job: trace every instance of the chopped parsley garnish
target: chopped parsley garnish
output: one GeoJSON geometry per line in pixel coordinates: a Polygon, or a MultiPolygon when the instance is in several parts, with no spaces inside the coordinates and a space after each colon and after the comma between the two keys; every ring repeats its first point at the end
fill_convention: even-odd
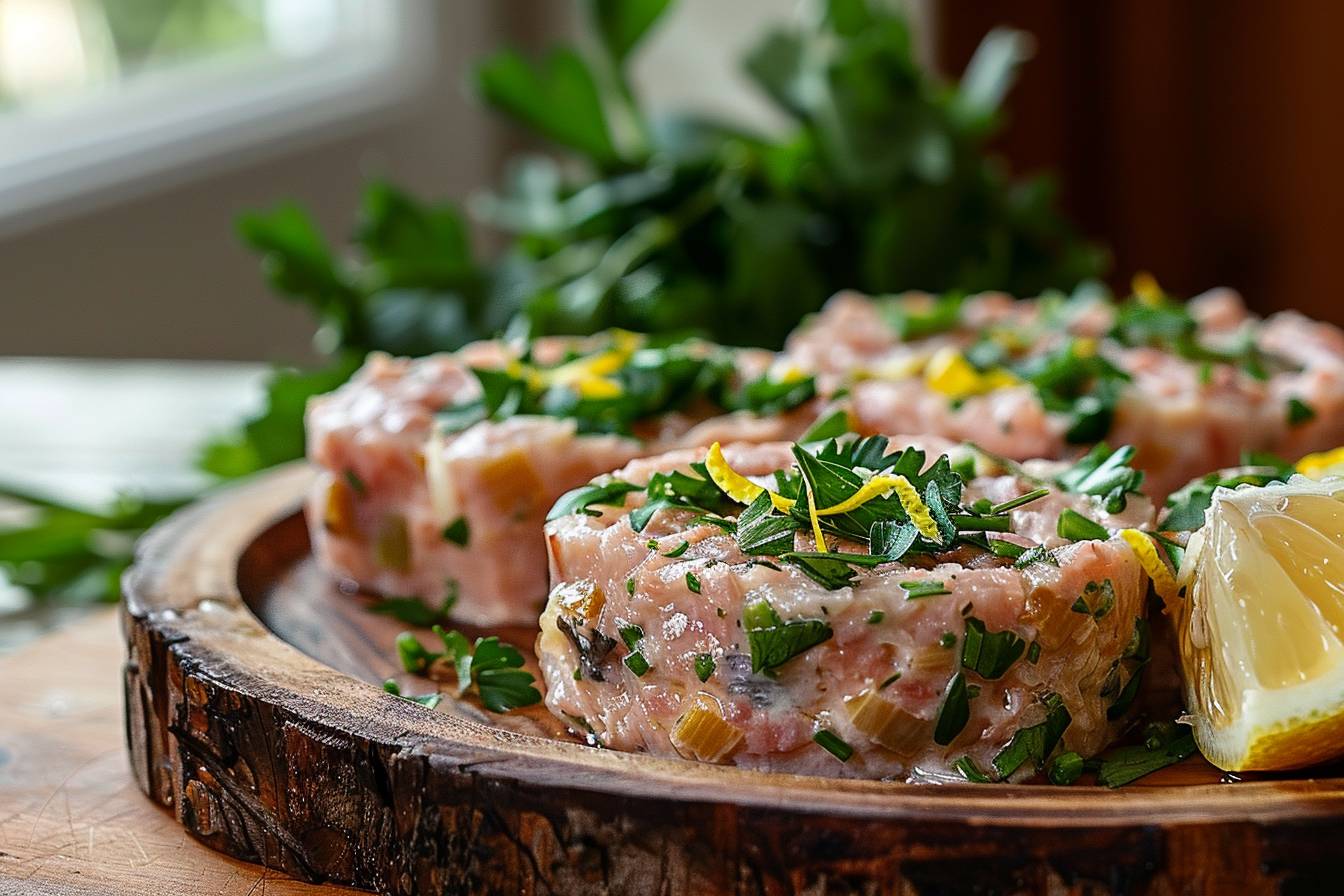
{"type": "Polygon", "coordinates": [[[940,637],[938,643],[941,648],[945,649],[949,649],[955,645],[957,641],[955,634],[949,631],[950,632],[944,632],[940,637]]]}
{"type": "Polygon", "coordinates": [[[547,521],[577,513],[598,515],[598,511],[590,509],[594,505],[600,505],[620,507],[625,504],[625,496],[632,492],[641,491],[640,487],[620,480],[610,479],[602,482],[596,482],[570,490],[559,498],[548,514],[547,521]]]}
{"type": "Polygon", "coordinates": [[[628,595],[634,596],[636,588],[635,578],[631,577],[625,581],[625,587],[628,595]]]}
{"type": "Polygon", "coordinates": [[[510,644],[501,642],[497,636],[477,638],[473,646],[460,632],[435,626],[434,630],[445,645],[445,658],[450,658],[456,671],[459,694],[465,693],[469,688],[475,688],[484,706],[492,712],[501,713],[517,708],[533,705],[541,701],[541,694],[533,685],[534,677],[522,668],[524,660],[520,652],[510,644]]]}
{"type": "Polygon", "coordinates": [[[868,624],[873,625],[881,623],[885,617],[885,613],[880,610],[874,610],[869,615],[867,619],[868,624]]]}
{"type": "Polygon", "coordinates": [[[963,667],[971,670],[983,678],[992,680],[1000,678],[1023,654],[1027,647],[1026,642],[1011,631],[988,632],[984,623],[972,616],[966,618],[966,630],[961,659],[963,667]]]}
{"type": "Polygon", "coordinates": [[[834,633],[829,624],[822,620],[792,620],[786,623],[767,601],[763,599],[749,604],[743,610],[742,626],[746,632],[751,653],[753,673],[770,672],[813,647],[830,639],[834,633]]]}
{"type": "Polygon", "coordinates": [[[1031,762],[1034,768],[1039,771],[1058,743],[1072,720],[1071,715],[1060,697],[1053,693],[1047,693],[1039,699],[1046,711],[1046,718],[1038,724],[1018,730],[1010,741],[993,759],[992,763],[1000,778],[1007,778],[1027,762],[1031,762]]]}
{"type": "Polygon", "coordinates": [[[1034,387],[1046,411],[1064,415],[1068,422],[1065,437],[1070,444],[1086,444],[1101,441],[1110,430],[1123,385],[1131,379],[1127,374],[1097,353],[1088,340],[1074,339],[1054,351],[1027,359],[1016,367],[1014,373],[1034,387]]]}
{"type": "Polygon", "coordinates": [[[399,659],[404,670],[408,672],[423,673],[441,654],[431,652],[424,647],[415,635],[409,632],[402,632],[397,636],[395,644],[399,659]]]}
{"type": "Polygon", "coordinates": [[[469,526],[465,517],[458,517],[442,530],[442,536],[445,540],[462,547],[467,547],[469,540],[469,526]]]}
{"type": "Polygon", "coordinates": [[[696,656],[694,666],[697,677],[701,682],[706,682],[714,673],[716,669],[716,662],[710,654],[701,654],[696,656]]]}
{"type": "Polygon", "coordinates": [[[1067,507],[1060,514],[1057,525],[1057,535],[1072,541],[1099,540],[1107,540],[1110,536],[1109,531],[1098,523],[1067,507]]]}
{"type": "Polygon", "coordinates": [[[1166,501],[1167,511],[1158,528],[1165,531],[1193,531],[1203,526],[1206,512],[1211,505],[1213,493],[1217,487],[1233,488],[1242,484],[1259,486],[1286,481],[1294,472],[1292,464],[1266,454],[1245,459],[1253,462],[1249,465],[1221,470],[1194,480],[1168,497],[1166,501]]]}
{"type": "Polygon", "coordinates": [[[421,705],[431,709],[435,708],[442,701],[442,696],[439,692],[423,695],[406,695],[402,693],[399,685],[394,679],[388,679],[383,682],[383,690],[388,693],[403,700],[421,705]]]}
{"type": "Polygon", "coordinates": [[[842,762],[847,762],[853,755],[853,747],[829,730],[824,728],[817,731],[813,737],[813,741],[842,762]]]}
{"type": "Polygon", "coordinates": [[[1026,658],[1028,662],[1034,665],[1038,662],[1041,652],[1041,648],[1038,641],[1032,641],[1028,647],[1026,653],[1026,658]]]}
{"type": "Polygon", "coordinates": [[[1151,773],[1184,760],[1195,753],[1196,749],[1192,731],[1174,726],[1149,725],[1144,744],[1117,748],[1107,753],[1098,764],[1097,783],[1110,788],[1120,787],[1151,773]]]}
{"type": "Polygon", "coordinates": [[[935,722],[933,739],[937,745],[948,746],[964,728],[969,720],[969,701],[971,697],[964,673],[959,670],[951,679],[945,689],[935,722]]]}
{"type": "Polygon", "coordinates": [[[850,431],[849,413],[843,409],[839,409],[817,420],[796,440],[801,443],[811,443],[841,437],[850,431]]]}
{"type": "Polygon", "coordinates": [[[728,410],[747,410],[763,416],[780,414],[807,402],[817,394],[814,377],[806,376],[773,380],[766,374],[759,378],[744,384],[738,389],[720,392],[720,403],[728,410]]]}
{"type": "Polygon", "coordinates": [[[692,572],[688,571],[685,576],[685,580],[688,588],[692,593],[701,594],[701,580],[692,572]]]}
{"type": "Polygon", "coordinates": [[[965,301],[965,295],[961,293],[949,293],[927,300],[923,298],[897,297],[881,300],[877,308],[900,341],[917,340],[957,329],[960,324],[962,307],[965,301]]]}
{"type": "Polygon", "coordinates": [[[906,592],[906,599],[910,600],[942,595],[950,594],[943,581],[935,580],[919,580],[915,581],[905,581],[898,583],[906,592]]]}
{"type": "Polygon", "coordinates": [[[953,763],[953,768],[957,771],[968,781],[974,783],[992,783],[991,779],[984,773],[970,756],[964,756],[953,763]]]}
{"type": "Polygon", "coordinates": [[[1135,470],[1130,464],[1136,452],[1133,446],[1126,445],[1111,451],[1103,441],[1097,445],[1075,464],[1056,477],[1056,483],[1068,492],[1103,497],[1107,513],[1119,513],[1126,508],[1128,494],[1138,494],[1144,477],[1142,471],[1135,470]]]}
{"type": "Polygon", "coordinates": [[[371,612],[389,616],[403,623],[419,627],[428,627],[448,621],[450,612],[458,599],[456,583],[450,581],[447,595],[437,608],[431,607],[419,596],[388,597],[375,600],[367,609],[371,612]]]}
{"type": "Polygon", "coordinates": [[[1149,622],[1141,617],[1136,617],[1133,632],[1114,673],[1118,677],[1122,668],[1129,668],[1129,678],[1123,687],[1119,689],[1107,710],[1107,718],[1113,721],[1124,715],[1129,709],[1136,698],[1143,679],[1143,673],[1151,658],[1150,642],[1151,638],[1149,622]]]}
{"type": "Polygon", "coordinates": [[[1296,426],[1311,421],[1317,416],[1314,408],[1298,398],[1292,396],[1287,403],[1287,421],[1290,426],[1296,426]]]}

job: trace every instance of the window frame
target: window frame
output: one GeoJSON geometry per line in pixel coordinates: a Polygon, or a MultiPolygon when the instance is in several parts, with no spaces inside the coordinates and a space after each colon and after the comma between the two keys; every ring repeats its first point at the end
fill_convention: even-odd
{"type": "Polygon", "coordinates": [[[380,10],[370,20],[370,31],[355,44],[342,42],[303,57],[255,56],[224,57],[150,72],[77,101],[0,115],[0,236],[9,234],[144,193],[145,189],[192,181],[312,142],[368,129],[426,87],[435,69],[438,14],[431,3],[380,2],[363,8],[380,10]],[[348,53],[353,45],[373,52],[348,53]]]}

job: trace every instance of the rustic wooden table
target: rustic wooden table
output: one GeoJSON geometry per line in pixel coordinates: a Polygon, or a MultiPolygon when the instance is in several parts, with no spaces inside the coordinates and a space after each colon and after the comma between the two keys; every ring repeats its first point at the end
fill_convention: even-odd
{"type": "Polygon", "coordinates": [[[256,866],[223,857],[194,841],[170,815],[145,798],[136,786],[127,765],[122,718],[121,671],[124,650],[115,611],[107,608],[40,638],[0,661],[0,894],[96,894],[114,896],[210,894],[243,896],[354,893],[350,889],[302,884],[256,866]]]}
{"type": "MultiPolygon", "coordinates": [[[[0,894],[104,894],[108,896],[345,893],[345,889],[300,884],[259,867],[227,859],[195,842],[174,819],[143,796],[129,772],[124,744],[121,673],[124,650],[114,610],[31,604],[0,584],[0,708],[0,894]]],[[[73,500],[101,502],[125,487],[176,492],[199,482],[191,461],[203,435],[226,428],[257,402],[262,364],[114,362],[0,358],[0,477],[73,500]]]]}

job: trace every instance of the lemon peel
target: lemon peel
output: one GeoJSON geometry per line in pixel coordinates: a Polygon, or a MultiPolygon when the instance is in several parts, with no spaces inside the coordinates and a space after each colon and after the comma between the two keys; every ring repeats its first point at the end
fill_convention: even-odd
{"type": "Polygon", "coordinates": [[[712,481],[731,499],[742,504],[752,504],[765,489],[734,470],[728,463],[723,454],[720,443],[716,441],[710,446],[705,461],[706,469],[712,481]]]}
{"type": "Polygon", "coordinates": [[[1131,291],[1144,306],[1153,307],[1160,304],[1164,296],[1164,292],[1155,277],[1147,271],[1140,271],[1133,276],[1131,282],[1131,291]]]}
{"type": "Polygon", "coordinates": [[[1320,479],[1328,475],[1344,475],[1344,446],[1332,450],[1309,454],[1301,458],[1295,466],[1295,471],[1312,479],[1320,479]]]}
{"type": "Polygon", "coordinates": [[[928,388],[954,400],[988,393],[1020,384],[1020,380],[1006,369],[996,367],[984,372],[978,371],[959,350],[946,346],[934,354],[925,368],[925,383],[928,388]]]}
{"type": "Polygon", "coordinates": [[[820,524],[819,514],[815,504],[815,500],[812,488],[808,487],[807,492],[809,515],[814,537],[817,551],[826,551],[827,549],[820,524]]]}
{"type": "Polygon", "coordinates": [[[1171,571],[1159,555],[1155,544],[1150,534],[1138,529],[1130,528],[1121,530],[1118,534],[1126,542],[1133,552],[1140,565],[1152,581],[1157,594],[1165,601],[1174,600],[1178,595],[1179,589],[1171,571]]]}

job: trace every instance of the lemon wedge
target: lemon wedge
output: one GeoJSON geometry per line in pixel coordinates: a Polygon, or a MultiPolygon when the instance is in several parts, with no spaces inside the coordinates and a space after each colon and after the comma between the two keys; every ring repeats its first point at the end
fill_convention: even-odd
{"type": "Polygon", "coordinates": [[[1344,479],[1313,480],[1296,475],[1286,484],[1215,490],[1204,527],[1191,538],[1178,581],[1188,589],[1179,609],[1178,633],[1187,702],[1197,744],[1212,764],[1229,771],[1294,769],[1344,756],[1344,479]]]}

